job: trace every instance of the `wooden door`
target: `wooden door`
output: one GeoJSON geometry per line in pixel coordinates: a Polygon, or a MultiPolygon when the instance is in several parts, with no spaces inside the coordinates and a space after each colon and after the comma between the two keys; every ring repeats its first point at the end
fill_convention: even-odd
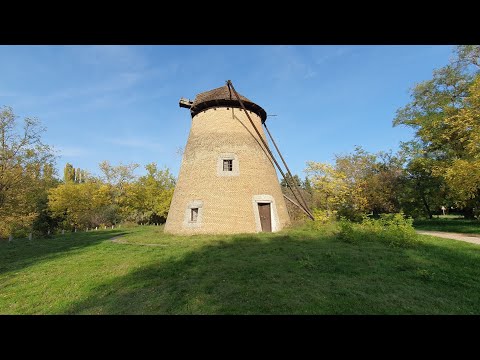
{"type": "Polygon", "coordinates": [[[272,231],[271,220],[271,210],[270,203],[258,203],[258,207],[261,224],[262,231],[265,232],[270,232],[272,231]]]}

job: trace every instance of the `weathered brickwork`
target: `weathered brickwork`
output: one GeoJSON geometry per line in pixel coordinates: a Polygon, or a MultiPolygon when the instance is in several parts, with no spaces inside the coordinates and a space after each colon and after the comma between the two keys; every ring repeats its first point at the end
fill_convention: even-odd
{"type": "MultiPolygon", "coordinates": [[[[276,212],[272,217],[274,231],[283,228],[290,220],[274,166],[243,110],[236,108],[219,107],[206,109],[193,117],[188,141],[185,148],[179,175],[165,228],[165,232],[181,234],[216,233],[251,233],[259,231],[258,217],[256,213],[254,198],[262,195],[271,196],[274,202],[273,208],[276,212]],[[218,176],[219,158],[233,154],[237,162],[233,176],[218,176]],[[201,201],[201,223],[196,226],[188,226],[188,208],[194,201],[201,201]]],[[[260,117],[256,113],[248,112],[265,141],[266,139],[260,117]]]]}

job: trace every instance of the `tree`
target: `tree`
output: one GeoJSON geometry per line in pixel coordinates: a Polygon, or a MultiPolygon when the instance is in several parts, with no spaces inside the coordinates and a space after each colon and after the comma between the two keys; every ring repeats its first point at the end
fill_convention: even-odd
{"type": "Polygon", "coordinates": [[[398,111],[393,126],[403,125],[411,127],[415,130],[415,142],[426,153],[433,163],[432,168],[432,175],[441,177],[445,180],[448,190],[457,205],[463,207],[467,217],[473,217],[473,209],[479,207],[480,192],[479,169],[480,148],[479,141],[480,119],[479,115],[480,61],[480,45],[458,46],[455,51],[455,56],[447,66],[434,71],[432,79],[416,85],[411,92],[412,101],[398,111]]]}
{"type": "Polygon", "coordinates": [[[129,214],[127,194],[128,189],[135,180],[136,178],[134,171],[138,168],[139,164],[133,163],[125,165],[121,163],[116,166],[111,165],[108,161],[102,161],[99,165],[100,169],[103,174],[101,180],[107,184],[112,195],[112,203],[119,212],[119,218],[124,217],[128,217],[129,214]]]}
{"type": "Polygon", "coordinates": [[[346,205],[348,196],[350,192],[346,179],[346,175],[342,172],[338,171],[330,164],[320,163],[309,161],[307,164],[306,172],[309,179],[313,186],[314,192],[314,201],[317,205],[316,207],[326,211],[327,216],[331,216],[337,213],[337,212],[342,205],[346,205]]]}
{"type": "Polygon", "coordinates": [[[434,158],[414,141],[401,144],[401,151],[406,163],[398,189],[399,199],[403,211],[414,218],[424,215],[432,218],[435,211],[448,203],[448,195],[446,191],[446,185],[443,177],[434,175],[434,169],[436,162],[434,158]]]}
{"type": "Polygon", "coordinates": [[[105,160],[100,163],[99,166],[103,174],[103,180],[109,184],[116,187],[121,188],[127,183],[133,181],[135,178],[134,172],[139,166],[139,164],[134,163],[123,165],[125,164],[120,163],[120,165],[114,166],[105,160]]]}
{"type": "Polygon", "coordinates": [[[67,163],[64,168],[64,181],[65,183],[70,182],[75,182],[75,170],[73,166],[69,163],[67,163]]]}
{"type": "Polygon", "coordinates": [[[457,156],[442,166],[439,166],[437,173],[443,175],[450,189],[455,196],[457,205],[480,205],[480,100],[480,74],[478,74],[469,89],[469,94],[463,101],[463,107],[455,114],[446,118],[444,123],[448,124],[448,130],[445,135],[446,138],[455,138],[462,150],[462,154],[457,156]]]}
{"type": "Polygon", "coordinates": [[[159,170],[156,163],[151,163],[144,166],[148,173],[144,176],[139,177],[138,181],[129,185],[127,189],[127,200],[129,215],[132,220],[139,222],[165,222],[173,195],[175,184],[175,180],[168,169],[159,170]]]}
{"type": "MultiPolygon", "coordinates": [[[[295,186],[295,183],[300,189],[302,186],[302,182],[298,175],[297,174],[293,175],[293,179],[288,173],[286,174],[285,174],[288,181],[291,186],[295,186]]],[[[283,187],[288,187],[287,182],[284,177],[279,184],[283,187]]]]}
{"type": "Polygon", "coordinates": [[[400,155],[389,152],[380,152],[376,154],[370,154],[358,146],[352,153],[344,155],[336,155],[334,166],[327,164],[309,162],[307,168],[308,178],[312,184],[314,203],[314,207],[354,220],[360,219],[365,214],[370,212],[377,216],[382,213],[400,212],[400,188],[403,171],[402,165],[404,160],[400,155]]]}
{"type": "Polygon", "coordinates": [[[312,185],[308,177],[305,177],[305,178],[302,184],[302,187],[305,191],[307,193],[311,196],[313,194],[313,190],[312,185]]]}
{"type": "MultiPolygon", "coordinates": [[[[289,181],[290,186],[292,186],[294,190],[293,190],[301,202],[301,197],[303,197],[309,208],[311,208],[313,204],[312,201],[312,192],[311,185],[306,177],[306,182],[302,181],[296,173],[292,178],[288,173],[286,176],[289,181]],[[298,193],[299,191],[302,196],[300,197],[298,193]]],[[[286,204],[288,212],[290,216],[291,220],[296,220],[305,219],[305,213],[298,206],[294,205],[289,201],[287,201],[286,204]]],[[[295,199],[290,188],[287,184],[287,182],[283,177],[280,183],[282,192],[290,198],[295,199]]]]}
{"type": "Polygon", "coordinates": [[[18,120],[18,118],[13,112],[12,108],[4,106],[0,112],[0,220],[0,237],[6,237],[13,232],[17,231],[24,232],[31,229],[33,222],[38,215],[37,206],[37,198],[50,184],[48,180],[52,178],[55,158],[50,147],[42,142],[41,135],[44,131],[38,119],[32,118],[25,118],[22,125],[18,120]]]}
{"type": "Polygon", "coordinates": [[[50,189],[48,196],[49,209],[54,216],[62,219],[64,228],[85,227],[92,227],[107,223],[111,224],[116,222],[117,218],[114,211],[112,213],[112,197],[110,191],[109,186],[95,181],[84,182],[79,184],[71,182],[62,184],[54,188],[50,189]]]}

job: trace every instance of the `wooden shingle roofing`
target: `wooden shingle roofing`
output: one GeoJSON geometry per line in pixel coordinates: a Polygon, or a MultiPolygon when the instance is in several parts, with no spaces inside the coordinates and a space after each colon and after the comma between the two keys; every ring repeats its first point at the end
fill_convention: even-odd
{"type": "MultiPolygon", "coordinates": [[[[232,107],[241,108],[241,106],[234,94],[226,84],[224,86],[200,93],[196,96],[190,109],[192,117],[205,109],[215,107],[232,107]]],[[[239,94],[240,98],[244,104],[245,108],[257,114],[262,120],[264,122],[267,116],[265,110],[247,98],[239,94]]]]}

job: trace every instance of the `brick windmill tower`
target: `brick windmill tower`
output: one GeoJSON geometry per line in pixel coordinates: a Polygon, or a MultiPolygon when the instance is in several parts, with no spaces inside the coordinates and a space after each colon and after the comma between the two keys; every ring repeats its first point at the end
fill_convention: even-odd
{"type": "Polygon", "coordinates": [[[181,107],[190,108],[192,123],[188,140],[184,152],[179,175],[165,227],[165,232],[179,234],[218,233],[248,233],[278,231],[290,222],[286,206],[262,125],[267,117],[265,110],[245,97],[238,94],[228,80],[227,85],[198,94],[193,102],[182,98],[179,103],[181,107]]]}

